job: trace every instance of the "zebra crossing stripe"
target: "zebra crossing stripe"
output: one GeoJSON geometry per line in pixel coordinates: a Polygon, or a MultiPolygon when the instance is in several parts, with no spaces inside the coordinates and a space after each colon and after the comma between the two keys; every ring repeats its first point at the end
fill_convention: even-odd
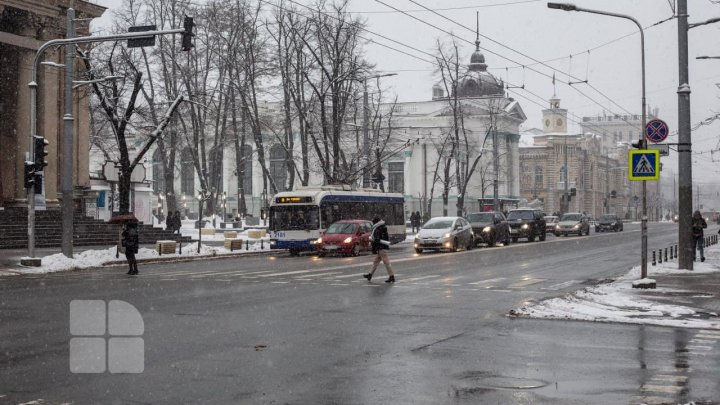
{"type": "Polygon", "coordinates": [[[472,285],[478,285],[483,284],[496,283],[507,279],[504,277],[499,277],[501,278],[496,278],[479,281],[470,283],[467,284],[472,285]]]}
{"type": "Polygon", "coordinates": [[[402,280],[406,282],[412,282],[427,279],[432,278],[441,277],[441,275],[429,275],[428,276],[416,277],[402,280]]]}

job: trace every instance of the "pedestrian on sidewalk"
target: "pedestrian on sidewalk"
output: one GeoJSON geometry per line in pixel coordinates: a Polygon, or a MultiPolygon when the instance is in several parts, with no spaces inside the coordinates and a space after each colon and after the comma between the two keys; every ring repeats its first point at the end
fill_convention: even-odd
{"type": "Polygon", "coordinates": [[[128,275],[137,275],[138,273],[137,263],[135,255],[138,251],[139,245],[139,236],[137,226],[137,222],[129,221],[123,225],[122,240],[122,245],[125,249],[125,253],[129,268],[128,275]]]}
{"type": "Polygon", "coordinates": [[[180,216],[180,212],[176,210],[174,215],[173,222],[173,230],[174,234],[176,231],[179,235],[180,234],[180,230],[182,226],[181,218],[180,216]]]}
{"type": "Polygon", "coordinates": [[[701,262],[705,262],[704,251],[704,234],[703,229],[707,228],[707,224],[705,220],[698,209],[693,213],[692,222],[693,252],[693,261],[697,260],[696,259],[696,250],[700,251],[701,262]]]}
{"type": "Polygon", "coordinates": [[[377,215],[372,219],[373,225],[370,239],[372,244],[372,252],[376,255],[373,261],[372,267],[369,273],[363,275],[363,277],[370,281],[381,260],[384,264],[389,277],[384,281],[387,283],[394,283],[395,281],[394,273],[387,253],[390,245],[388,232],[384,221],[377,215]]]}
{"type": "Polygon", "coordinates": [[[415,211],[417,212],[412,213],[410,218],[412,227],[412,231],[413,233],[417,233],[418,232],[421,225],[421,215],[419,211],[415,211]]]}

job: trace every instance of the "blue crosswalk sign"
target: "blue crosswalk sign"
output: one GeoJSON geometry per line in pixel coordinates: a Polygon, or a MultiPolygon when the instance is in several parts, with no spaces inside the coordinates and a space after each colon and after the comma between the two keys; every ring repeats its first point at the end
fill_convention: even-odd
{"type": "Polygon", "coordinates": [[[628,156],[629,180],[658,180],[660,172],[659,167],[660,159],[658,150],[630,150],[628,156]]]}

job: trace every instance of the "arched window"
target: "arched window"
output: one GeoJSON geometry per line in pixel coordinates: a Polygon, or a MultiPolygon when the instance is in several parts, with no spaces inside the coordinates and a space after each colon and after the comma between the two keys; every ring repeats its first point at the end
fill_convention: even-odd
{"type": "Polygon", "coordinates": [[[543,168],[540,166],[536,166],[534,176],[535,176],[534,183],[536,188],[542,188],[544,180],[543,175],[543,168]]]}
{"type": "Polygon", "coordinates": [[[161,153],[159,148],[157,148],[153,154],[152,159],[153,185],[153,191],[156,193],[161,193],[165,191],[164,166],[163,161],[163,157],[161,153]]]}
{"type": "Polygon", "coordinates": [[[188,147],[182,151],[181,158],[181,193],[193,196],[195,192],[194,181],[195,168],[191,149],[188,147]]]}
{"type": "Polygon", "coordinates": [[[286,152],[284,147],[279,144],[274,144],[270,150],[270,175],[274,182],[278,192],[282,191],[286,191],[286,180],[287,176],[286,159],[286,152]]]}
{"type": "Polygon", "coordinates": [[[246,194],[252,195],[252,179],[253,175],[252,168],[252,147],[246,144],[243,144],[240,149],[241,161],[239,166],[240,168],[240,176],[242,176],[243,182],[243,187],[246,194]]]}

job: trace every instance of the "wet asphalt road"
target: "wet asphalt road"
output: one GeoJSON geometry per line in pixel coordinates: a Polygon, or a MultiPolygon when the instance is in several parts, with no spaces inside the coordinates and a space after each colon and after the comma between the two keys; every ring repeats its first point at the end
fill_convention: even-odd
{"type": "MultiPolygon", "coordinates": [[[[465,252],[416,255],[407,243],[390,249],[398,283],[386,286],[382,267],[369,285],[360,275],[369,269],[370,255],[354,258],[277,255],[142,266],[140,278],[129,278],[120,268],[0,279],[0,403],[19,403],[43,398],[49,404],[146,403],[357,404],[596,404],[720,403],[719,356],[716,349],[699,353],[692,349],[697,341],[708,342],[715,336],[699,330],[565,321],[551,321],[507,318],[507,311],[533,301],[560,295],[622,274],[639,262],[640,233],[638,225],[627,225],[623,233],[561,238],[465,252]],[[123,300],[137,307],[144,320],[144,371],[140,374],[72,374],[69,370],[69,303],[73,300],[123,300]]],[[[676,224],[650,224],[649,249],[667,247],[677,239],[676,224]]]]}

